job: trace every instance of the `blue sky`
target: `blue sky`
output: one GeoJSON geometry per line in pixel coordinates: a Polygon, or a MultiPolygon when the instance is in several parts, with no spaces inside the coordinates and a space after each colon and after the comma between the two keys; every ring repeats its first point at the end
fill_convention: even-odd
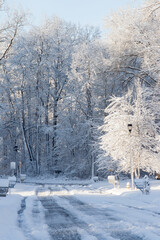
{"type": "Polygon", "coordinates": [[[74,23],[78,23],[82,25],[90,25],[99,26],[102,30],[104,23],[104,18],[114,11],[120,8],[124,8],[130,5],[135,6],[139,6],[142,0],[6,0],[7,4],[11,7],[21,7],[25,10],[28,10],[32,15],[31,22],[36,25],[41,23],[45,17],[49,17],[55,15],[67,21],[74,23]]]}

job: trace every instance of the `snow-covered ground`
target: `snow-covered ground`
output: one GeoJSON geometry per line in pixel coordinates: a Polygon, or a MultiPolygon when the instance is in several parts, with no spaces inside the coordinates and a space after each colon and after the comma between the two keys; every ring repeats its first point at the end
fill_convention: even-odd
{"type": "Polygon", "coordinates": [[[9,194],[5,197],[0,197],[0,240],[49,240],[53,239],[76,240],[116,240],[160,240],[160,181],[156,180],[151,180],[151,190],[149,195],[144,195],[138,190],[132,191],[126,188],[126,181],[120,181],[120,188],[114,188],[106,181],[95,182],[97,183],[82,181],[84,182],[59,180],[41,180],[42,185],[30,183],[17,183],[14,189],[10,189],[9,194]],[[62,234],[61,226],[64,226],[63,235],[62,234]],[[71,230],[74,234],[71,237],[71,230]]]}

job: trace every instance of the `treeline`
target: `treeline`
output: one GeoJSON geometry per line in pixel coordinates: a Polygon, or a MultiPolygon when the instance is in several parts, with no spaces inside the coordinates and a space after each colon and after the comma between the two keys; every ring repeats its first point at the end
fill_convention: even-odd
{"type": "Polygon", "coordinates": [[[25,19],[19,14],[14,15],[9,25],[1,26],[0,37],[0,49],[1,53],[0,64],[0,117],[0,138],[1,144],[0,159],[1,173],[10,173],[10,162],[16,161],[18,169],[25,173],[32,175],[61,173],[67,176],[86,178],[91,176],[98,168],[95,163],[98,157],[99,151],[98,140],[100,136],[99,126],[103,124],[104,113],[109,97],[113,94],[118,96],[124,94],[129,85],[133,84],[137,78],[154,88],[158,82],[159,74],[159,28],[159,1],[148,1],[142,9],[130,9],[114,14],[108,21],[111,30],[106,39],[102,39],[98,30],[93,27],[80,27],[55,17],[46,21],[42,26],[33,28],[27,32],[21,32],[25,19]]]}

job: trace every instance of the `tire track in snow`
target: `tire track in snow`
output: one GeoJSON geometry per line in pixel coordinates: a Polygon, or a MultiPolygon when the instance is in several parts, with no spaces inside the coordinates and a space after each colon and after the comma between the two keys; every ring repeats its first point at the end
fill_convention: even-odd
{"type": "Polygon", "coordinates": [[[26,201],[27,197],[26,197],[22,199],[21,203],[21,207],[18,211],[17,213],[18,215],[18,225],[20,229],[21,229],[23,233],[26,238],[26,240],[35,240],[37,239],[33,239],[30,233],[30,230],[25,222],[24,217],[24,212],[26,209],[26,201]]]}
{"type": "MultiPolygon", "coordinates": [[[[82,235],[84,236],[85,235],[85,239],[102,240],[113,240],[113,238],[107,238],[101,234],[96,233],[92,231],[91,227],[83,221],[76,217],[72,212],[61,206],[59,204],[56,200],[57,199],[52,196],[40,197],[39,195],[39,200],[40,200],[44,208],[45,208],[46,222],[49,227],[49,232],[52,238],[52,240],[83,240],[82,235]],[[87,239],[86,237],[87,235],[88,237],[87,239]]],[[[40,189],[40,193],[42,193],[43,189],[40,189]]]]}
{"type": "Polygon", "coordinates": [[[49,237],[45,223],[43,220],[42,215],[42,209],[41,209],[39,200],[36,198],[33,199],[33,198],[30,199],[26,197],[22,199],[21,203],[21,207],[18,211],[17,213],[18,217],[17,220],[19,228],[20,228],[24,235],[26,239],[27,240],[48,240],[49,238],[49,237]]]}

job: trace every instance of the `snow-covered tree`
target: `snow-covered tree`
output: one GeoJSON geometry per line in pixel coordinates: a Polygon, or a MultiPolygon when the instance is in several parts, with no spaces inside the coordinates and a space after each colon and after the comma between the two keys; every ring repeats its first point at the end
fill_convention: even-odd
{"type": "MultiPolygon", "coordinates": [[[[54,172],[56,169],[64,171],[71,165],[75,172],[84,177],[88,176],[90,171],[89,165],[83,167],[84,170],[78,171],[78,167],[73,168],[73,161],[77,163],[80,160],[85,159],[87,150],[86,140],[90,134],[89,121],[87,116],[88,123],[86,123],[86,115],[79,110],[78,102],[75,100],[78,95],[77,79],[71,79],[71,67],[73,60],[73,52],[75,55],[75,49],[80,52],[78,48],[84,41],[88,42],[88,47],[97,36],[97,30],[88,27],[83,29],[55,17],[55,18],[46,21],[43,26],[31,30],[29,34],[26,33],[19,37],[14,48],[14,52],[6,70],[9,78],[12,83],[12,91],[15,93],[17,105],[15,107],[20,114],[17,123],[22,123],[16,127],[20,131],[18,137],[21,147],[21,152],[23,152],[23,164],[28,172],[37,173],[54,172]]],[[[83,105],[84,109],[88,115],[91,115],[90,96],[91,86],[84,91],[81,87],[81,95],[87,103],[87,107],[83,105]]],[[[85,87],[88,79],[85,77],[83,82],[85,87]]],[[[87,48],[82,54],[88,54],[87,48]]],[[[91,74],[95,76],[93,66],[91,74]]],[[[84,64],[88,67],[83,58],[84,64]]],[[[80,74],[83,75],[82,71],[80,74]]]]}
{"type": "Polygon", "coordinates": [[[138,76],[141,81],[153,86],[159,78],[158,66],[159,50],[158,43],[159,45],[159,13],[160,9],[156,7],[159,1],[154,0],[150,1],[145,1],[141,8],[132,8],[126,9],[116,12],[109,17],[106,21],[106,25],[110,30],[109,34],[106,40],[107,46],[109,50],[109,58],[107,63],[110,67],[110,71],[114,77],[113,79],[115,83],[115,89],[114,94],[121,93],[134,83],[134,79],[138,76]]]}
{"type": "Polygon", "coordinates": [[[1,113],[0,120],[1,118],[0,124],[0,128],[1,134],[0,134],[2,146],[0,157],[1,161],[1,168],[2,170],[4,165],[8,172],[9,171],[10,161],[16,157],[14,152],[13,147],[16,143],[16,135],[18,134],[16,130],[17,124],[16,118],[15,116],[16,110],[12,89],[13,86],[9,78],[7,69],[9,66],[9,62],[13,53],[13,47],[20,31],[23,26],[25,22],[25,14],[17,11],[10,11],[4,6],[5,1],[0,1],[0,13],[1,11],[0,17],[1,21],[0,28],[0,89],[1,95],[0,99],[1,113]]]}
{"type": "Polygon", "coordinates": [[[145,88],[141,87],[139,81],[136,85],[135,89],[129,90],[125,96],[119,97],[112,97],[108,106],[105,111],[106,115],[102,129],[104,133],[101,139],[101,145],[102,149],[106,152],[106,156],[110,155],[109,161],[102,155],[99,160],[100,165],[108,165],[108,168],[112,168],[112,164],[116,162],[117,169],[120,171],[130,172],[131,163],[130,162],[130,158],[132,157],[135,176],[138,176],[140,172],[140,169],[150,172],[160,169],[160,161],[158,157],[159,147],[159,136],[154,112],[149,108],[147,100],[150,96],[146,96],[146,92],[145,88]],[[128,124],[132,123],[132,131],[130,135],[128,128],[128,124]]]}

